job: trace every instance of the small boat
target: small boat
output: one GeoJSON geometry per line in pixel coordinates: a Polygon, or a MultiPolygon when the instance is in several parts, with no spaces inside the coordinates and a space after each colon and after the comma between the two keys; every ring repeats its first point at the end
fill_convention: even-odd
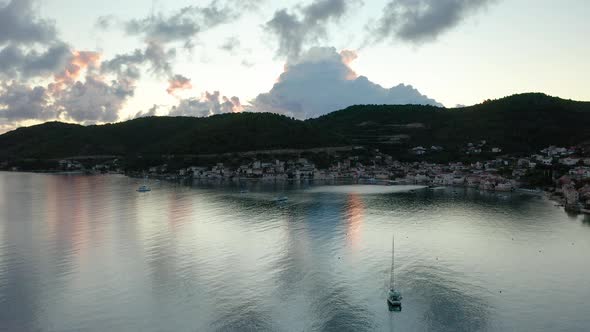
{"type": "Polygon", "coordinates": [[[139,192],[150,192],[151,190],[151,188],[146,185],[142,185],[136,190],[139,192]]]}
{"type": "Polygon", "coordinates": [[[288,197],[284,196],[279,197],[275,198],[275,201],[278,202],[284,202],[288,201],[288,197]]]}
{"type": "Polygon", "coordinates": [[[144,183],[138,187],[137,192],[150,192],[151,190],[151,189],[147,184],[147,175],[144,179],[144,183]]]}
{"type": "Polygon", "coordinates": [[[392,306],[392,307],[396,307],[401,308],[401,303],[402,297],[401,292],[395,289],[394,282],[394,238],[392,238],[392,262],[390,276],[390,288],[388,292],[387,299],[388,304],[392,306]]]}
{"type": "Polygon", "coordinates": [[[245,194],[249,192],[247,189],[242,189],[241,191],[240,189],[240,194],[245,194]]]}

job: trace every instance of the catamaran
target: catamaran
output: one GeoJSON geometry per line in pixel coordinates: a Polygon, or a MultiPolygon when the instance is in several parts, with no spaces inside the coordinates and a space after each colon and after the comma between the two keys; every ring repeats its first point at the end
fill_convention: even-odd
{"type": "Polygon", "coordinates": [[[387,302],[392,306],[397,307],[401,307],[401,303],[402,297],[401,292],[395,289],[394,282],[394,238],[392,238],[392,260],[390,276],[390,288],[388,292],[387,298],[387,302]]]}

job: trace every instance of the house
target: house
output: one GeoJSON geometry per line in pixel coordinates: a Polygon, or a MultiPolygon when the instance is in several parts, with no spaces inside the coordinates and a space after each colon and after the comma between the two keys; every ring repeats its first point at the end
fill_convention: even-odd
{"type": "Polygon", "coordinates": [[[427,150],[423,147],[421,146],[417,146],[419,147],[413,147],[415,148],[411,149],[412,153],[416,155],[423,155],[425,154],[427,150]]]}
{"type": "Polygon", "coordinates": [[[560,164],[568,166],[573,166],[577,164],[580,160],[580,158],[571,157],[567,157],[565,158],[561,158],[559,161],[560,164]]]}
{"type": "Polygon", "coordinates": [[[478,176],[467,176],[465,182],[466,180],[466,185],[469,187],[478,187],[481,181],[481,178],[478,176]]]}
{"type": "Polygon", "coordinates": [[[436,175],[433,181],[433,184],[441,186],[446,186],[451,185],[453,184],[454,174],[450,173],[442,173],[444,174],[440,174],[436,175]]]}
{"type": "Polygon", "coordinates": [[[456,175],[453,178],[453,185],[464,185],[465,181],[465,177],[464,176],[456,175]]]}
{"type": "Polygon", "coordinates": [[[578,192],[573,185],[565,185],[562,187],[562,191],[565,199],[565,203],[566,207],[573,208],[577,208],[579,201],[580,196],[578,192]]]}
{"type": "Polygon", "coordinates": [[[426,184],[431,183],[431,178],[424,174],[419,174],[415,176],[415,182],[417,183],[426,184]]]}
{"type": "Polygon", "coordinates": [[[482,149],[478,147],[469,147],[466,152],[466,154],[480,154],[482,151],[482,149]]]}
{"type": "Polygon", "coordinates": [[[585,186],[579,189],[578,188],[578,192],[580,197],[580,199],[586,200],[584,201],[590,200],[590,184],[586,184],[585,186]]]}
{"type": "Polygon", "coordinates": [[[568,149],[561,147],[551,146],[540,151],[548,156],[552,156],[567,155],[568,153],[568,149]]]}
{"type": "Polygon", "coordinates": [[[570,169],[568,173],[572,176],[578,179],[590,179],[590,167],[579,166],[572,169],[570,169]]]}
{"type": "Polygon", "coordinates": [[[544,158],[540,160],[541,163],[546,166],[551,166],[553,163],[553,158],[551,157],[546,157],[548,158],[544,158]]]}
{"type": "Polygon", "coordinates": [[[508,181],[504,182],[501,182],[496,184],[495,189],[497,191],[503,191],[505,192],[514,190],[514,187],[512,183],[508,181]]]}

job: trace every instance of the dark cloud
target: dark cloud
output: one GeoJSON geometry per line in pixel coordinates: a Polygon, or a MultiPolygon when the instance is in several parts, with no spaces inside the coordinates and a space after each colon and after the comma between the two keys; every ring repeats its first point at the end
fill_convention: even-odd
{"type": "Polygon", "coordinates": [[[213,1],[207,6],[202,7],[198,6],[189,6],[182,8],[170,15],[166,15],[160,13],[141,19],[134,19],[125,23],[125,31],[130,35],[136,35],[143,36],[145,40],[154,40],[161,43],[178,42],[183,42],[186,47],[191,47],[194,39],[200,32],[230,21],[235,18],[235,14],[228,8],[220,8],[217,1],[213,1]]]}
{"type": "Polygon", "coordinates": [[[56,40],[56,33],[55,24],[51,21],[40,19],[35,12],[33,5],[36,1],[32,0],[12,0],[6,4],[0,3],[0,46],[8,43],[19,44],[30,44],[39,43],[43,44],[56,40]]]}
{"type": "Polygon", "coordinates": [[[6,3],[0,3],[0,79],[5,78],[20,80],[27,79],[38,76],[48,76],[63,67],[71,53],[68,45],[58,39],[54,22],[39,18],[34,5],[36,1],[30,0],[13,0],[6,3]]]}
{"type": "Polygon", "coordinates": [[[5,82],[0,85],[0,119],[15,120],[38,119],[43,120],[55,118],[56,114],[55,108],[50,101],[50,96],[47,89],[39,86],[33,87],[16,82],[8,83],[5,82]]]}
{"type": "Polygon", "coordinates": [[[170,75],[172,71],[172,66],[171,61],[175,58],[176,54],[176,50],[174,48],[166,50],[162,44],[154,41],[149,41],[144,52],[145,59],[151,64],[151,69],[155,74],[160,75],[170,75]]]}
{"type": "Polygon", "coordinates": [[[138,79],[142,76],[140,67],[146,64],[150,64],[150,71],[158,76],[172,76],[172,65],[171,61],[175,58],[176,54],[175,49],[165,50],[162,44],[154,41],[151,41],[146,44],[146,49],[137,49],[131,53],[117,55],[111,59],[103,62],[101,68],[104,73],[115,73],[121,77],[125,77],[131,79],[138,79]]]}
{"type": "Polygon", "coordinates": [[[297,13],[290,12],[286,9],[282,9],[275,12],[273,18],[265,24],[265,29],[277,37],[279,45],[278,54],[293,59],[299,56],[302,51],[305,44],[319,41],[327,36],[327,24],[341,19],[354,3],[359,1],[341,0],[316,0],[309,5],[297,8],[297,13]]]}
{"type": "Polygon", "coordinates": [[[23,78],[25,79],[37,76],[44,76],[52,74],[64,67],[71,54],[70,48],[66,44],[60,43],[51,46],[43,52],[32,50],[25,52],[21,47],[11,44],[0,50],[0,77],[23,78]]]}
{"type": "Polygon", "coordinates": [[[84,82],[78,81],[59,93],[56,103],[60,111],[60,115],[65,118],[84,123],[109,122],[115,121],[119,119],[119,112],[123,107],[128,98],[133,96],[135,87],[132,82],[112,80],[113,81],[105,81],[98,77],[92,75],[88,75],[84,82]]]}
{"type": "Polygon", "coordinates": [[[133,79],[138,80],[141,76],[141,72],[139,67],[147,61],[144,51],[139,49],[137,49],[131,53],[125,54],[121,54],[117,55],[111,59],[106,61],[102,62],[101,69],[103,73],[113,73],[120,77],[124,77],[129,79],[133,79]]]}
{"type": "Polygon", "coordinates": [[[353,51],[344,51],[340,54],[333,48],[312,48],[297,60],[287,64],[278,81],[268,93],[261,94],[251,102],[251,110],[279,113],[302,119],[318,116],[356,104],[420,104],[441,105],[435,101],[425,96],[411,86],[403,84],[387,89],[373,83],[363,76],[358,76],[347,64],[357,56],[353,51]]]}
{"type": "Polygon", "coordinates": [[[47,86],[35,86],[21,82],[3,83],[0,87],[0,119],[13,121],[32,120],[47,120],[52,119],[71,120],[83,123],[111,122],[119,119],[119,113],[129,98],[134,95],[135,87],[135,81],[122,78],[111,80],[95,73],[99,59],[97,53],[91,52],[75,52],[62,72],[54,76],[54,81],[47,86]],[[83,81],[78,79],[85,68],[86,74],[83,81]]]}
{"type": "Polygon", "coordinates": [[[436,39],[439,35],[456,26],[466,17],[473,14],[490,3],[496,2],[496,0],[391,0],[386,6],[383,11],[383,15],[370,30],[369,40],[376,42],[382,41],[388,39],[398,39],[413,42],[422,42],[436,39]]]}
{"type": "Polygon", "coordinates": [[[225,96],[221,96],[219,91],[215,91],[212,93],[207,92],[200,98],[194,98],[182,99],[179,104],[171,109],[169,113],[170,116],[185,116],[204,117],[217,114],[235,112],[241,112],[243,108],[238,97],[233,97],[229,98],[225,96]]]}

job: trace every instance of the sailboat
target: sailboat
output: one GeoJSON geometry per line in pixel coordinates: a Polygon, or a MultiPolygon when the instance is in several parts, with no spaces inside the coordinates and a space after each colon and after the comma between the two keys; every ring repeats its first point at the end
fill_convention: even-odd
{"type": "Polygon", "coordinates": [[[143,184],[136,190],[139,192],[150,192],[151,190],[151,188],[147,185],[146,180],[147,182],[147,175],[144,179],[144,184],[143,184]]]}
{"type": "Polygon", "coordinates": [[[401,303],[402,297],[401,292],[395,289],[394,280],[394,238],[392,238],[392,260],[390,276],[390,288],[388,292],[387,298],[387,302],[392,306],[395,307],[401,307],[401,303]]]}

